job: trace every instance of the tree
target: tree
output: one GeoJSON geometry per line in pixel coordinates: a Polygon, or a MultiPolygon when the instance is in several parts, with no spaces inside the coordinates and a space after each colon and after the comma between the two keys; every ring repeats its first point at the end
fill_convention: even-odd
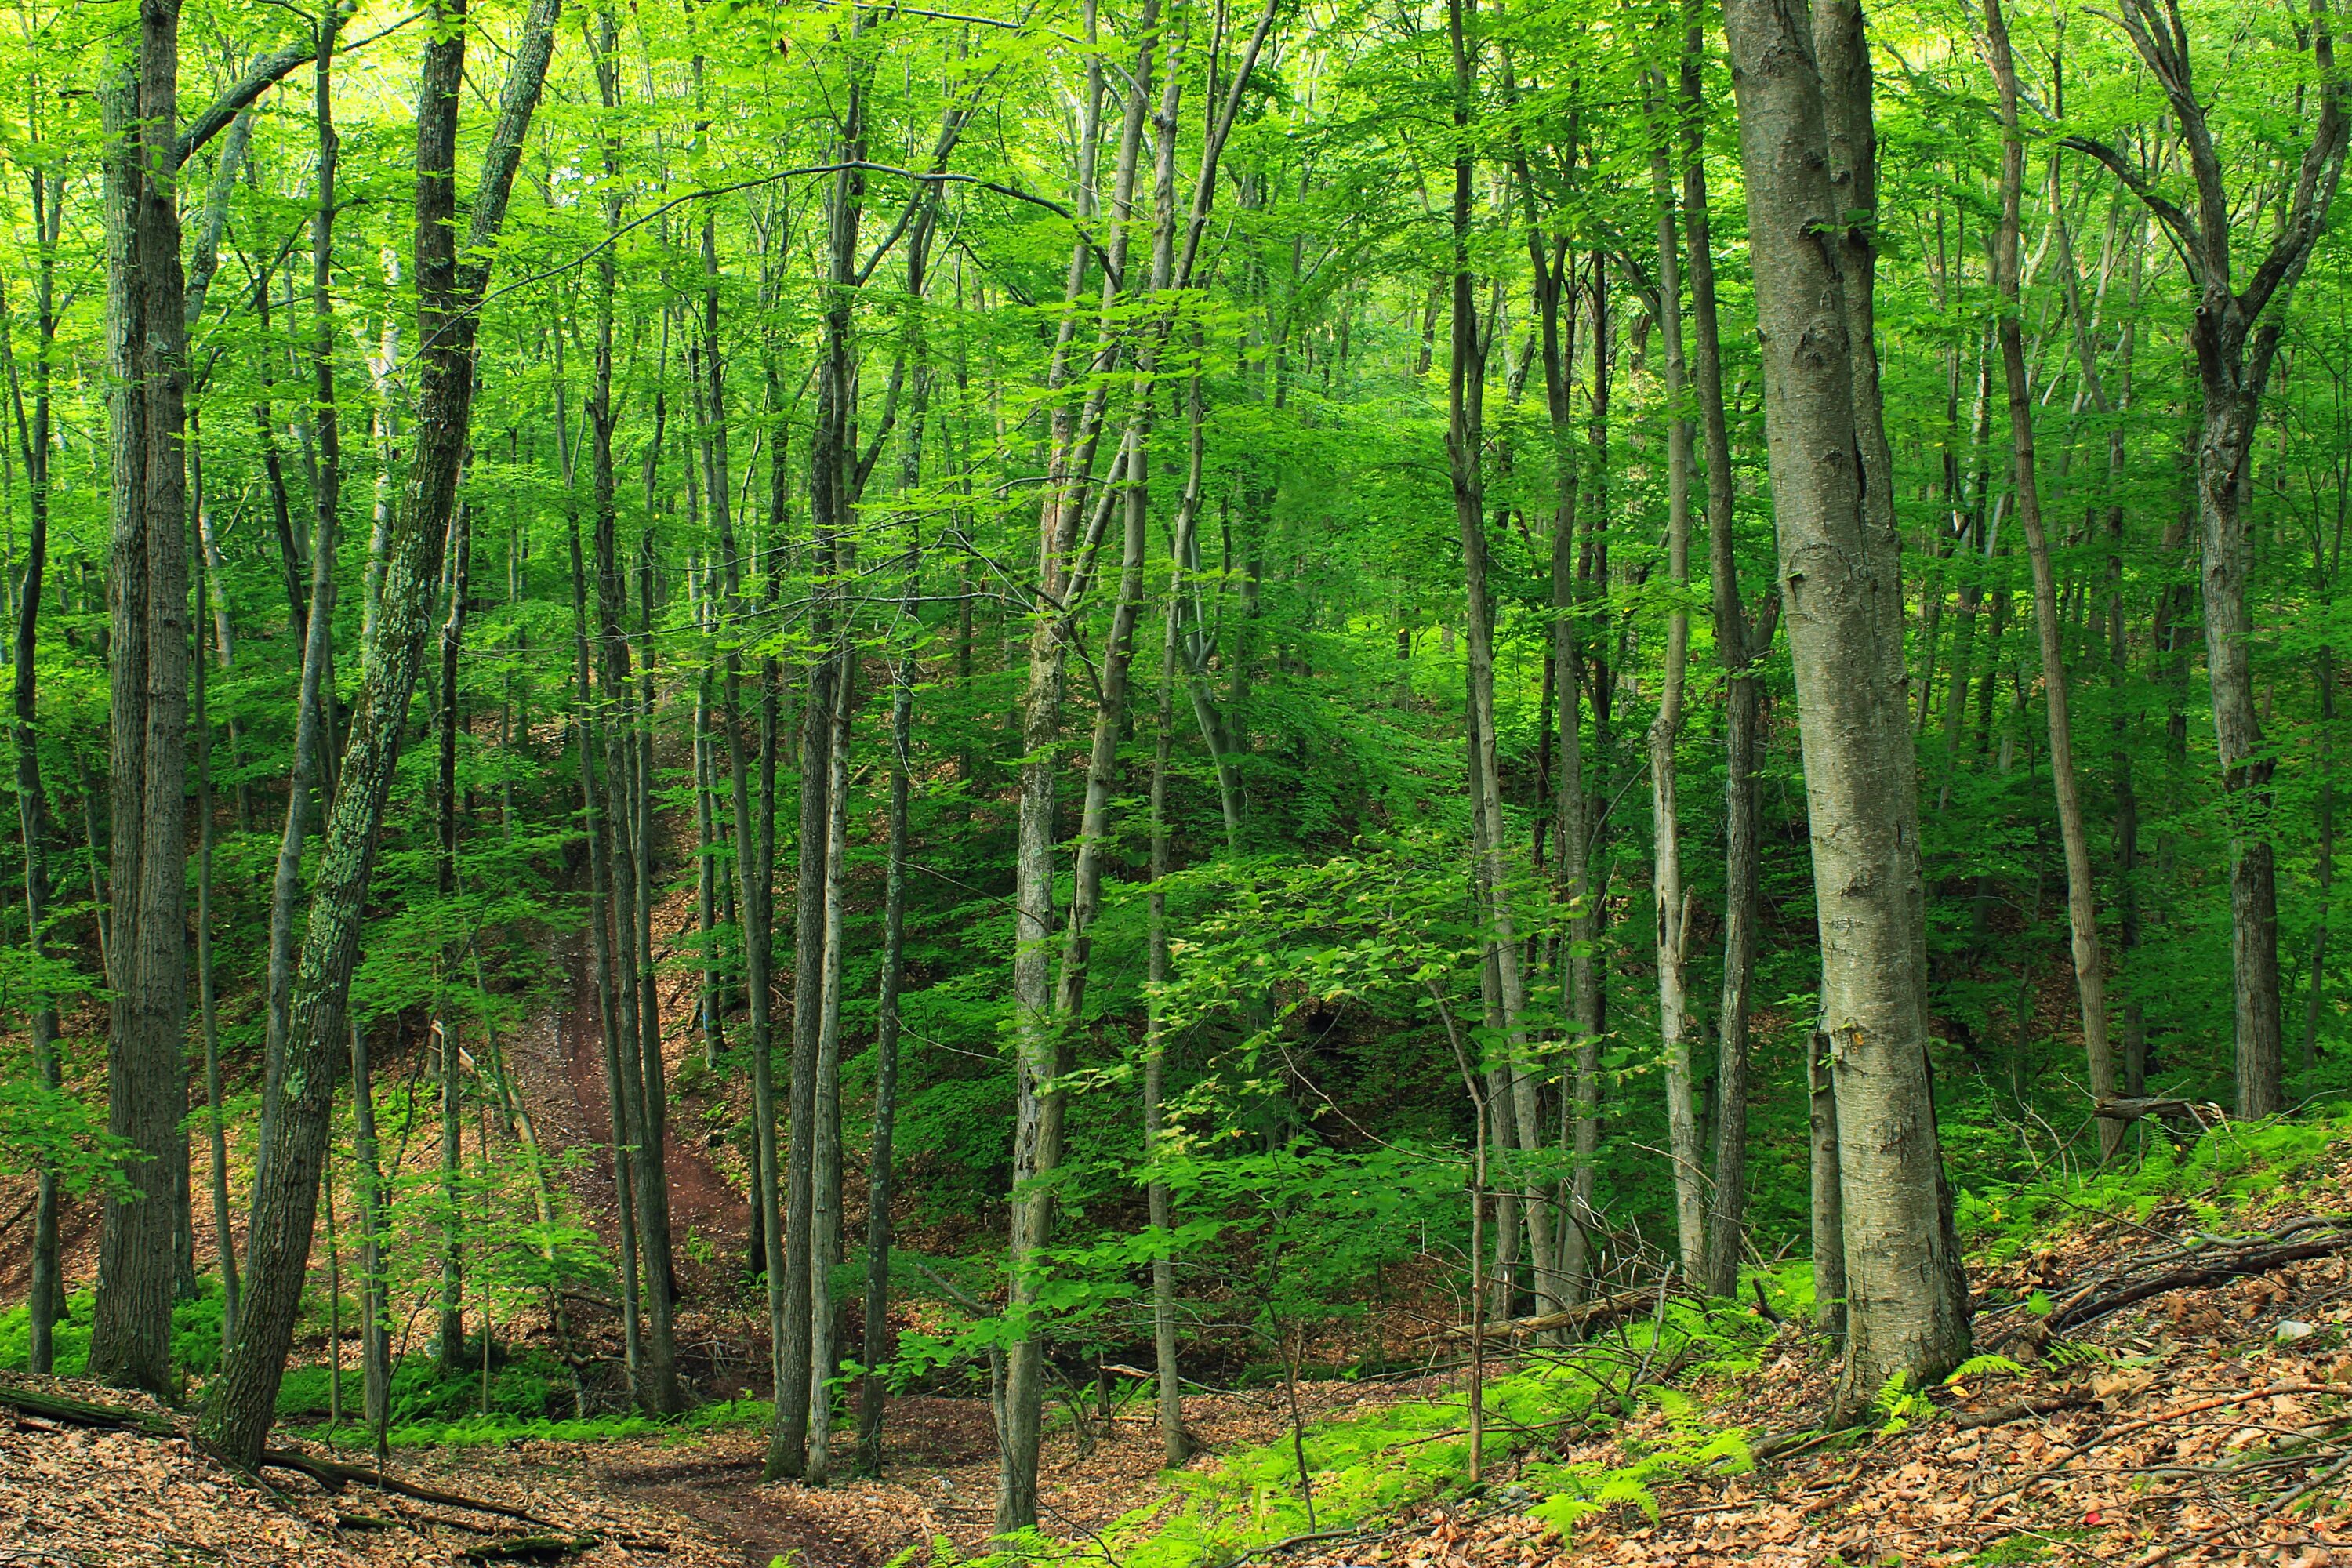
{"type": "Polygon", "coordinates": [[[1927,1079],[1923,893],[1901,637],[1900,555],[1888,508],[1870,502],[1873,448],[1885,449],[1874,388],[1855,374],[1875,347],[1853,329],[1869,322],[1868,240],[1830,244],[1872,192],[1866,162],[1842,192],[1833,184],[1832,98],[1843,94],[1847,155],[1867,148],[1868,68],[1858,6],[1831,5],[1811,22],[1777,0],[1734,0],[1726,7],[1767,376],[1766,414],[1785,614],[1795,667],[1822,964],[1822,1013],[1832,1052],[1848,1306],[1845,1359],[1837,1404],[1848,1419],[1862,1415],[1889,1377],[1939,1377],[1968,1352],[1968,1305],[1927,1079]]]}

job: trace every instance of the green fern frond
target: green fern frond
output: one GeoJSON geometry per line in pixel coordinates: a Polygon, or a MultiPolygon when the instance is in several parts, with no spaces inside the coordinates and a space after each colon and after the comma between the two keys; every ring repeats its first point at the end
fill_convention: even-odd
{"type": "Polygon", "coordinates": [[[1953,1371],[1946,1380],[1948,1386],[1970,1379],[1995,1376],[2016,1376],[2024,1374],[2027,1369],[2013,1360],[1996,1354],[1983,1354],[1968,1359],[1953,1371]]]}

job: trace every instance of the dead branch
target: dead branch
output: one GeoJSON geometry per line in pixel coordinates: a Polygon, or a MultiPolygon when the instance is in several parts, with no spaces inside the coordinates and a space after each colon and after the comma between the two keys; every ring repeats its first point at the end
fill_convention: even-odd
{"type": "Polygon", "coordinates": [[[264,1449],[260,1466],[286,1469],[305,1475],[325,1490],[334,1494],[355,1483],[425,1503],[505,1517],[550,1529],[562,1528],[554,1521],[513,1506],[415,1485],[366,1467],[326,1459],[289,1449],[264,1449]]]}

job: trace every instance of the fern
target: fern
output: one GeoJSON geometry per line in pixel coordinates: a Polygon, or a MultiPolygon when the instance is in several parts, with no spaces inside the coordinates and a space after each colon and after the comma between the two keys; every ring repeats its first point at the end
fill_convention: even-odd
{"type": "Polygon", "coordinates": [[[1945,1381],[1948,1387],[1970,1379],[1997,1376],[2023,1376],[2027,1369],[2009,1358],[1995,1354],[1985,1354],[1969,1358],[1954,1370],[1945,1381]]]}
{"type": "Polygon", "coordinates": [[[2044,1353],[2054,1365],[2063,1367],[2114,1364],[2116,1353],[2104,1346],[2060,1339],[2052,1341],[2045,1348],[2044,1353]]]}

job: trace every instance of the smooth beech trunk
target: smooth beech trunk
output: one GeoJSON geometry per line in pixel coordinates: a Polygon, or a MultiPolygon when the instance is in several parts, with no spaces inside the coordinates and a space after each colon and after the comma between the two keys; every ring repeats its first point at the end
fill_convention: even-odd
{"type": "Polygon", "coordinates": [[[1647,734],[1653,821],[1654,942],[1679,1255],[1686,1278],[1706,1279],[1707,1174],[1693,1069],[1695,1022],[1690,1016],[1686,981],[1690,911],[1684,895],[1675,749],[1683,726],[1690,630],[1686,595],[1689,584],[1690,494],[1694,431],[1684,408],[1687,394],[1682,321],[1680,258],[1670,141],[1663,125],[1652,158],[1657,248],[1657,321],[1663,340],[1663,376],[1667,430],[1667,574],[1673,596],[1667,616],[1658,709],[1647,734]]]}
{"type": "Polygon", "coordinates": [[[1949,1214],[1928,1072],[1923,903],[1915,771],[1905,684],[1900,548],[1890,505],[1874,501],[1867,486],[1885,445],[1874,384],[1858,383],[1855,365],[1875,351],[1850,335],[1867,318],[1868,243],[1824,244],[1870,186],[1865,164],[1833,181],[1833,157],[1867,150],[1867,58],[1859,49],[1860,11],[1826,0],[1817,24],[1777,0],[1732,0],[1726,5],[1766,376],[1766,427],[1779,534],[1780,583],[1794,664],[1823,970],[1822,1007],[1836,1115],[1848,1306],[1846,1355],[1836,1402],[1841,1419],[1858,1419],[1889,1379],[1901,1373],[1916,1387],[1949,1371],[1969,1351],[1968,1293],[1949,1214]]]}

